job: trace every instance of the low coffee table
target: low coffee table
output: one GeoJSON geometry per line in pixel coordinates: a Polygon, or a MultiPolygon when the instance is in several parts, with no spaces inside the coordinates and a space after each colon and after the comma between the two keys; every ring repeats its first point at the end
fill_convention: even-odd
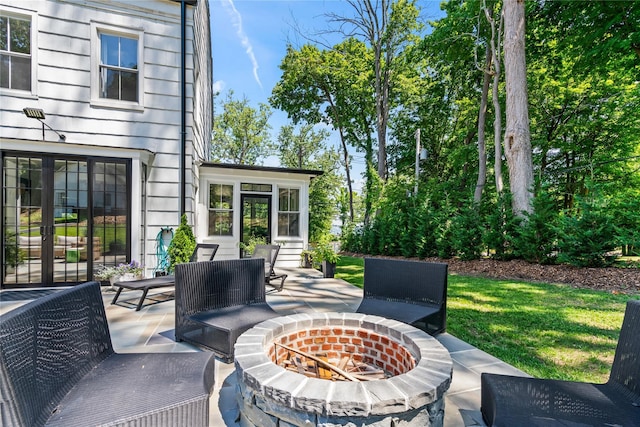
{"type": "Polygon", "coordinates": [[[118,289],[111,303],[111,304],[115,304],[119,297],[123,289],[136,290],[142,290],[143,292],[137,305],[136,311],[140,310],[149,290],[164,287],[171,287],[175,285],[175,276],[171,275],[130,281],[122,281],[116,282],[112,285],[119,288],[118,289]]]}

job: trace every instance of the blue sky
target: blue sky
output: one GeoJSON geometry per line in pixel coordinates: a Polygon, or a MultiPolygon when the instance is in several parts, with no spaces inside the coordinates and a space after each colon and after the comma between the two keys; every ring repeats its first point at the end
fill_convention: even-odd
{"type": "MultiPolygon", "coordinates": [[[[329,28],[324,15],[329,12],[347,16],[353,15],[351,7],[347,2],[340,0],[210,0],[213,62],[214,89],[224,95],[230,88],[237,99],[246,96],[252,106],[256,108],[259,103],[267,104],[272,89],[282,76],[279,66],[286,53],[286,47],[288,43],[298,47],[308,42],[293,29],[294,24],[310,35],[329,28]]],[[[423,18],[432,19],[442,13],[439,9],[440,0],[419,0],[419,5],[423,8],[423,18]]],[[[273,139],[277,137],[280,127],[288,123],[286,113],[274,109],[270,121],[273,139]]],[[[354,153],[354,179],[358,180],[362,164],[357,154],[354,153]]],[[[264,165],[277,166],[277,160],[268,158],[264,165]]],[[[332,139],[332,145],[339,141],[332,139]]]]}

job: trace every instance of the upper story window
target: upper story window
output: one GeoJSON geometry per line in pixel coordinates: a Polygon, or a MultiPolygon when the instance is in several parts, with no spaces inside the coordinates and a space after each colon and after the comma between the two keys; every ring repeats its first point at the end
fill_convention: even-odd
{"type": "Polygon", "coordinates": [[[7,16],[3,15],[0,18],[0,87],[5,88],[18,90],[31,91],[32,79],[31,28],[31,21],[30,17],[7,16]]]}
{"type": "Polygon", "coordinates": [[[138,102],[138,87],[139,83],[138,68],[138,39],[110,34],[100,33],[100,63],[99,67],[100,77],[100,97],[119,100],[138,102]]]}
{"type": "Polygon", "coordinates": [[[299,193],[299,189],[287,188],[279,188],[278,219],[278,236],[299,236],[299,220],[300,216],[299,193]]]}
{"type": "Polygon", "coordinates": [[[143,58],[144,34],[142,30],[127,29],[100,23],[92,22],[92,64],[91,103],[95,106],[111,108],[142,110],[143,106],[143,58]]]}
{"type": "Polygon", "coordinates": [[[233,185],[229,184],[218,184],[214,183],[209,185],[209,219],[208,234],[211,236],[231,236],[233,233],[233,185]]]}

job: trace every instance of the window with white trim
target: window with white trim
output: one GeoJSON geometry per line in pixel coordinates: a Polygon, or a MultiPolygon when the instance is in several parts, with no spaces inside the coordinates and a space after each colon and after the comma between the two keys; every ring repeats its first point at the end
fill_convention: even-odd
{"type": "Polygon", "coordinates": [[[8,15],[1,14],[0,17],[0,87],[4,88],[27,91],[31,91],[32,83],[32,57],[31,34],[31,17],[28,16],[8,15]]]}
{"type": "Polygon", "coordinates": [[[91,22],[92,32],[91,103],[94,106],[121,109],[131,109],[141,111],[144,107],[144,93],[143,89],[144,67],[143,55],[144,43],[144,31],[137,29],[133,29],[93,22],[91,22]]]}
{"type": "Polygon", "coordinates": [[[299,228],[300,210],[299,196],[300,190],[295,188],[279,188],[278,217],[278,236],[300,236],[299,228]]]}
{"type": "Polygon", "coordinates": [[[209,185],[209,215],[208,234],[211,236],[231,236],[233,232],[233,185],[229,184],[223,184],[213,183],[209,185]]]}

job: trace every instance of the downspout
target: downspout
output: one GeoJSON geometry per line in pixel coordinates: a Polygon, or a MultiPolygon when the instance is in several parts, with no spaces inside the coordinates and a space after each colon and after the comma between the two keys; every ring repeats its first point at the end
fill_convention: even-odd
{"type": "Polygon", "coordinates": [[[181,144],[179,168],[180,170],[180,188],[179,192],[180,202],[180,217],[177,223],[180,223],[181,217],[186,211],[185,201],[186,193],[186,160],[185,162],[186,151],[186,66],[186,0],[182,0],[181,5],[181,90],[181,144]]]}

